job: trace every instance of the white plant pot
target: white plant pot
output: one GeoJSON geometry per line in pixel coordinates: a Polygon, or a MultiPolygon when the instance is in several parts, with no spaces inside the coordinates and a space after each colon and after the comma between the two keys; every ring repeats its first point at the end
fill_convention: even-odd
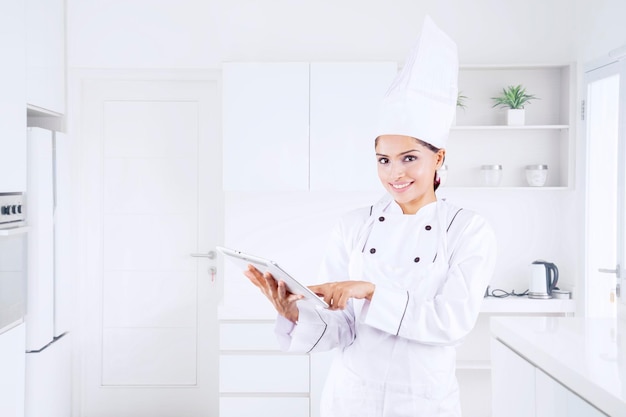
{"type": "Polygon", "coordinates": [[[508,109],[507,112],[507,125],[512,126],[520,126],[525,124],[525,110],[523,109],[508,109]]]}

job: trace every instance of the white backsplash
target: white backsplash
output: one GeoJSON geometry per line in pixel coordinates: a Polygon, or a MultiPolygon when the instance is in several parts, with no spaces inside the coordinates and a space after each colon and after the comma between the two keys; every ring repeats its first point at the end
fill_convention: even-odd
{"type": "MultiPolygon", "coordinates": [[[[439,197],[482,214],[494,228],[499,244],[498,260],[491,287],[521,293],[528,289],[528,265],[538,258],[556,263],[560,271],[559,285],[571,290],[577,280],[575,274],[578,258],[578,230],[582,228],[576,222],[577,212],[574,193],[566,190],[500,189],[466,189],[442,187],[438,193],[439,197]]],[[[287,271],[306,284],[314,283],[331,229],[342,214],[352,209],[373,204],[382,196],[376,193],[313,192],[285,192],[281,193],[226,193],[225,206],[225,246],[273,259],[283,266],[287,271]]],[[[224,300],[220,314],[221,318],[272,318],[276,315],[270,305],[234,266],[225,261],[224,300]]]]}

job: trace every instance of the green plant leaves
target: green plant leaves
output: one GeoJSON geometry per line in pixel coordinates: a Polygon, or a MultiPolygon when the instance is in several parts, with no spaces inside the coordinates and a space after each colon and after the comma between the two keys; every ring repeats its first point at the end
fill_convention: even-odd
{"type": "Polygon", "coordinates": [[[456,106],[462,109],[465,109],[466,107],[465,102],[468,98],[467,96],[463,95],[461,91],[459,91],[457,97],[456,106]]]}
{"type": "Polygon", "coordinates": [[[529,104],[530,100],[539,99],[535,96],[526,93],[526,89],[520,85],[515,86],[510,86],[503,88],[501,96],[493,97],[492,98],[496,103],[491,107],[498,107],[514,109],[523,109],[525,104],[529,104]]]}

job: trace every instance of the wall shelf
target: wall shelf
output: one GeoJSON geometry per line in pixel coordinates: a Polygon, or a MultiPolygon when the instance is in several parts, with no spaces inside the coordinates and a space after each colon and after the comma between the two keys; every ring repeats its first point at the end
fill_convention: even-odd
{"type": "Polygon", "coordinates": [[[573,171],[575,127],[575,105],[573,101],[575,85],[575,70],[572,64],[557,65],[508,65],[462,66],[459,72],[459,93],[466,97],[463,108],[458,108],[456,114],[456,125],[452,126],[447,147],[446,162],[449,167],[448,186],[468,188],[479,186],[483,183],[479,167],[484,164],[499,164],[503,166],[501,185],[505,188],[527,188],[524,166],[540,164],[549,166],[546,187],[568,188],[573,185],[573,171]],[[523,85],[529,93],[537,96],[525,108],[525,125],[511,126],[506,124],[506,110],[493,107],[495,97],[506,87],[512,85],[523,85]]]}
{"type": "Polygon", "coordinates": [[[531,190],[558,191],[571,190],[571,188],[567,186],[544,186],[540,187],[522,186],[515,187],[509,186],[495,186],[491,187],[485,186],[453,186],[444,185],[437,191],[450,190],[514,190],[531,190]]]}
{"type": "Polygon", "coordinates": [[[521,297],[515,296],[511,296],[504,298],[500,298],[489,296],[484,299],[481,308],[481,313],[503,313],[507,314],[514,313],[528,314],[537,313],[552,313],[571,314],[575,313],[575,300],[571,299],[531,299],[526,296],[521,297]]]}
{"type": "Polygon", "coordinates": [[[562,130],[571,128],[569,125],[563,125],[560,124],[556,125],[524,125],[520,126],[498,125],[460,125],[452,126],[450,130],[461,130],[459,131],[468,130],[525,130],[562,130]]]}

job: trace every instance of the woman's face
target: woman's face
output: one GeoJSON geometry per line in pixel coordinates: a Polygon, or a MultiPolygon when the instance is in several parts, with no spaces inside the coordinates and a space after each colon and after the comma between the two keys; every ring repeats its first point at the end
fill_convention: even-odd
{"type": "Polygon", "coordinates": [[[412,137],[399,135],[383,135],[377,138],[376,153],[378,165],[378,175],[383,185],[400,206],[405,214],[414,214],[422,207],[436,200],[433,183],[436,170],[442,165],[446,150],[441,149],[436,153],[412,137]]]}

